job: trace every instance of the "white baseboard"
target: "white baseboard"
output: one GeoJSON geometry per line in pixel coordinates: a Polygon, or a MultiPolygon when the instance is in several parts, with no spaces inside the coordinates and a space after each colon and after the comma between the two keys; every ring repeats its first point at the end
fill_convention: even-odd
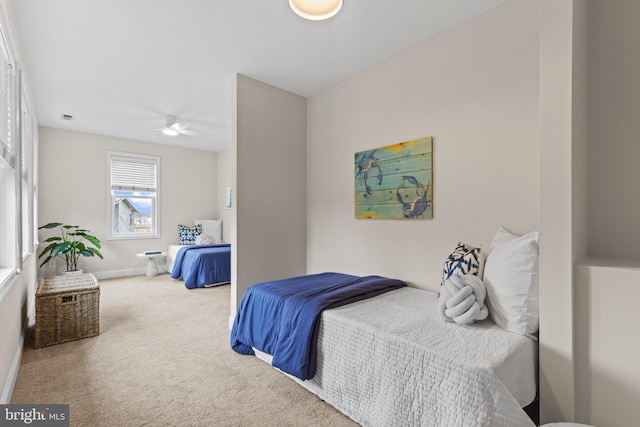
{"type": "Polygon", "coordinates": [[[119,278],[132,276],[145,275],[146,273],[146,268],[145,267],[141,268],[136,268],[117,270],[105,271],[93,273],[93,274],[98,280],[119,278]]]}
{"type": "Polygon", "coordinates": [[[10,402],[17,379],[20,367],[22,353],[26,331],[27,323],[26,321],[22,330],[18,344],[16,348],[9,372],[8,374],[0,396],[0,404],[9,404],[10,402]]]}

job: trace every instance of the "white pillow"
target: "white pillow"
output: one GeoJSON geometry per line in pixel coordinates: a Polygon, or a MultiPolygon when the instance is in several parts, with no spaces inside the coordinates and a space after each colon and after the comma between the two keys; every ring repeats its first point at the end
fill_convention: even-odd
{"type": "Polygon", "coordinates": [[[222,238],[222,231],[221,224],[222,220],[214,220],[194,219],[194,224],[196,225],[201,224],[202,228],[202,234],[206,235],[210,239],[213,244],[223,243],[222,238]]]}
{"type": "Polygon", "coordinates": [[[536,339],[535,335],[539,327],[539,274],[538,270],[539,258],[538,232],[531,232],[521,236],[515,235],[500,227],[494,238],[486,262],[484,272],[484,282],[487,289],[487,299],[486,303],[489,310],[489,317],[499,326],[506,330],[536,339]]]}

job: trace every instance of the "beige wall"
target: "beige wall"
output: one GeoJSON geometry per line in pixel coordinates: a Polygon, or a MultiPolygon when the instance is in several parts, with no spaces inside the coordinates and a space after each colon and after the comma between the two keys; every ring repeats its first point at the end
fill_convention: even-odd
{"type": "Polygon", "coordinates": [[[580,260],[575,269],[574,292],[575,416],[575,421],[601,426],[621,427],[635,425],[637,405],[640,400],[640,369],[637,365],[640,355],[640,346],[636,337],[640,328],[640,315],[633,305],[640,295],[640,251],[636,244],[639,234],[637,219],[640,213],[640,200],[636,186],[640,179],[636,160],[640,155],[640,146],[636,141],[640,126],[636,117],[640,104],[640,58],[634,54],[639,34],[636,17],[640,15],[640,3],[632,0],[613,0],[605,2],[588,1],[588,159],[585,163],[588,167],[588,253],[591,258],[580,260]]]}
{"type": "Polygon", "coordinates": [[[82,268],[101,277],[111,277],[134,274],[144,274],[146,260],[136,258],[136,253],[151,249],[166,249],[168,245],[178,243],[177,224],[193,226],[193,218],[218,218],[217,208],[216,153],[189,149],[48,128],[39,128],[39,225],[54,221],[74,224],[91,230],[102,241],[104,261],[96,257],[81,259],[82,268]],[[108,197],[107,154],[109,150],[160,156],[160,239],[107,240],[107,203],[108,197]]]}
{"type": "Polygon", "coordinates": [[[232,156],[235,164],[232,180],[235,199],[232,214],[236,218],[235,238],[232,242],[232,264],[231,309],[233,314],[246,289],[253,283],[305,274],[306,244],[306,210],[305,206],[306,184],[305,160],[306,156],[306,99],[238,74],[236,81],[234,104],[234,120],[232,156]]]}
{"type": "Polygon", "coordinates": [[[573,264],[586,256],[587,224],[587,181],[586,160],[587,156],[586,105],[587,82],[586,53],[586,0],[543,0],[541,4],[540,103],[541,196],[540,282],[540,398],[541,422],[572,421],[575,415],[575,382],[573,264]]]}
{"type": "MultiPolygon", "coordinates": [[[[232,313],[245,290],[252,282],[305,273],[331,270],[359,274],[381,274],[405,279],[415,286],[430,289],[438,288],[442,260],[459,240],[488,246],[499,225],[521,233],[535,229],[541,230],[541,398],[542,422],[572,420],[600,425],[628,425],[638,398],[640,377],[633,364],[640,354],[631,337],[637,332],[639,316],[631,313],[639,266],[581,259],[588,253],[595,256],[640,259],[635,223],[640,206],[633,184],[638,183],[636,124],[639,59],[632,54],[638,30],[633,18],[640,12],[638,1],[515,0],[306,100],[239,75],[235,83],[233,148],[218,155],[50,129],[40,129],[40,224],[53,220],[76,221],[104,236],[106,232],[106,194],[77,196],[87,182],[106,191],[106,149],[162,155],[162,183],[170,181],[171,191],[162,194],[162,246],[176,241],[175,224],[208,214],[223,218],[225,240],[233,243],[232,313]],[[429,221],[355,220],[353,213],[353,153],[422,136],[434,136],[434,219],[429,221]],[[68,166],[53,173],[57,164],[79,164],[83,185],[65,192],[68,166]],[[226,186],[234,188],[234,207],[229,211],[223,210],[226,186]],[[197,196],[183,190],[194,183],[197,196]],[[183,168],[188,161],[203,167],[183,168]],[[585,30],[590,46],[585,55],[585,30]],[[620,303],[618,295],[632,295],[620,303]],[[74,209],[60,208],[62,202],[74,209]]],[[[36,263],[32,255],[25,269],[0,300],[0,382],[10,380],[35,285],[36,263]]],[[[105,273],[145,270],[134,254],[149,247],[146,241],[105,242],[106,261],[86,264],[88,269],[105,273]]]]}
{"type": "Polygon", "coordinates": [[[637,424],[637,412],[640,399],[640,344],[637,337],[640,326],[640,316],[637,309],[637,303],[640,299],[640,262],[617,261],[590,258],[579,263],[576,268],[576,297],[575,301],[576,319],[575,345],[576,355],[576,414],[575,421],[603,427],[626,427],[637,424]]]}
{"type": "Polygon", "coordinates": [[[539,76],[539,11],[537,1],[513,1],[397,56],[309,99],[308,104],[307,201],[308,219],[307,272],[334,271],[357,274],[378,274],[403,279],[418,287],[437,290],[440,283],[442,263],[459,241],[483,245],[487,250],[497,229],[502,225],[519,234],[538,229],[540,212],[539,185],[540,180],[538,102],[539,76]],[[434,218],[430,220],[354,220],[354,153],[425,136],[434,136],[434,218]]]}
{"type": "MultiPolygon", "coordinates": [[[[217,206],[218,216],[222,221],[223,231],[223,242],[230,243],[235,229],[235,217],[232,210],[226,207],[226,194],[227,188],[233,188],[233,181],[232,183],[233,173],[232,168],[234,163],[231,149],[217,153],[217,206]]],[[[232,191],[232,199],[235,197],[232,191]]]]}
{"type": "Polygon", "coordinates": [[[635,0],[608,0],[604,1],[590,1],[589,38],[589,133],[590,137],[589,180],[589,252],[591,256],[640,260],[640,228],[637,223],[640,216],[640,192],[637,187],[640,180],[640,168],[637,163],[640,158],[640,145],[637,140],[640,133],[640,121],[637,116],[640,109],[640,57],[637,53],[637,44],[640,39],[640,26],[637,21],[640,14],[640,2],[635,0]]]}

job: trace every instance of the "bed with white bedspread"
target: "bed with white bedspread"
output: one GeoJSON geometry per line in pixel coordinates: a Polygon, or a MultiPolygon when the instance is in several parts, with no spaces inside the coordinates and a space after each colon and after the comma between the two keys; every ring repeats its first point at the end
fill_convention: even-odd
{"type": "MultiPolygon", "coordinates": [[[[536,395],[537,343],[530,338],[506,331],[487,319],[467,326],[443,322],[439,317],[437,293],[406,287],[371,298],[322,312],[318,334],[316,375],[311,379],[303,381],[290,377],[363,426],[468,426],[514,427],[535,425],[522,408],[532,402],[536,395]]],[[[270,355],[256,351],[257,356],[269,363],[270,355]]]]}
{"type": "Polygon", "coordinates": [[[486,258],[480,247],[459,242],[444,262],[441,294],[405,286],[369,295],[358,284],[383,284],[385,279],[378,276],[355,277],[337,273],[327,273],[258,284],[249,287],[238,308],[231,334],[231,348],[242,354],[255,354],[280,370],[363,426],[489,427],[530,427],[536,425],[523,409],[535,400],[537,391],[538,327],[538,233],[534,231],[519,236],[501,227],[495,235],[486,258]],[[297,341],[316,343],[307,352],[297,341]],[[341,299],[343,283],[348,290],[341,299]],[[308,313],[313,313],[313,322],[309,321],[308,313]],[[301,325],[313,325],[306,329],[301,325]]]}

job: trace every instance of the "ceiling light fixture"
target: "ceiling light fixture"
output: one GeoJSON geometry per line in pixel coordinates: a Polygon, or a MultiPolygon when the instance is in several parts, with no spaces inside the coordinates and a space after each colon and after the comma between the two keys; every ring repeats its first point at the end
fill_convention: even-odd
{"type": "Polygon", "coordinates": [[[176,136],[180,133],[174,129],[166,128],[162,130],[162,133],[167,136],[176,136]]]}
{"type": "Polygon", "coordinates": [[[296,14],[306,19],[313,20],[323,20],[331,18],[339,12],[343,4],[343,0],[289,0],[290,6],[296,14]]]}

